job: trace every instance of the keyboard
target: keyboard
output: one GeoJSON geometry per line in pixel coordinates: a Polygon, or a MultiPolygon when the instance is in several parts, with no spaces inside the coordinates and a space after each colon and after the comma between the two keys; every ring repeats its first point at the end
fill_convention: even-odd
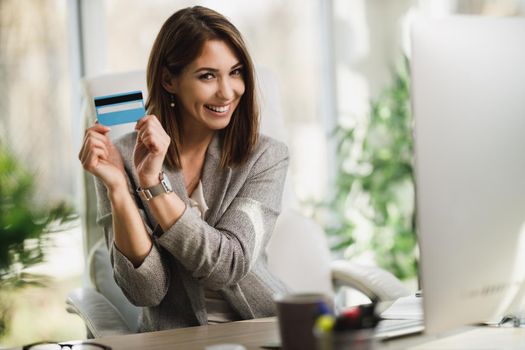
{"type": "Polygon", "coordinates": [[[389,319],[380,321],[376,328],[374,337],[377,339],[384,340],[405,336],[419,334],[423,332],[424,328],[424,324],[423,320],[396,320],[389,319]]]}

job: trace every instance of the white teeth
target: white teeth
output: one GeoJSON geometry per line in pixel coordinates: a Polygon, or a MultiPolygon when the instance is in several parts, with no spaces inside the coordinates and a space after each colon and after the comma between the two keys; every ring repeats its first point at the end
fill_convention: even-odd
{"type": "Polygon", "coordinates": [[[213,106],[209,105],[205,105],[205,107],[211,110],[219,113],[223,113],[228,111],[229,109],[229,105],[221,107],[213,106]]]}

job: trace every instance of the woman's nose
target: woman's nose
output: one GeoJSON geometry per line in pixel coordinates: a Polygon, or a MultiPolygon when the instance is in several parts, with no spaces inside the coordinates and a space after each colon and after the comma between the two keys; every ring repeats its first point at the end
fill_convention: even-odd
{"type": "Polygon", "coordinates": [[[230,79],[226,78],[227,79],[221,79],[220,84],[219,82],[218,92],[217,92],[219,96],[220,97],[225,100],[229,100],[233,99],[234,95],[234,88],[230,79]]]}

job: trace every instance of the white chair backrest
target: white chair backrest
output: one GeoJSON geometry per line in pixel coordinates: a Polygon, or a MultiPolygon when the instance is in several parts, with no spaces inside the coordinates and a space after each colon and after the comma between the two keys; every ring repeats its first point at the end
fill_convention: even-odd
{"type": "Polygon", "coordinates": [[[333,296],[334,292],[331,277],[331,258],[326,237],[322,228],[312,220],[305,217],[292,209],[284,208],[278,219],[271,239],[267,247],[268,263],[269,270],[284,282],[293,292],[308,293],[322,293],[328,296],[333,296]]]}

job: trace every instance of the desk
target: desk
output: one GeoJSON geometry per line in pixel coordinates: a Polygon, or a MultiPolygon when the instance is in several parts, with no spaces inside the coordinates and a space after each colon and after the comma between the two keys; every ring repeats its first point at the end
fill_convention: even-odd
{"type": "Polygon", "coordinates": [[[118,350],[123,349],[130,350],[159,349],[177,349],[192,350],[197,349],[202,350],[208,345],[224,343],[231,343],[242,344],[249,350],[260,350],[262,345],[278,341],[279,337],[278,325],[275,317],[221,324],[185,328],[147,333],[136,334],[121,336],[113,336],[96,339],[96,342],[111,346],[113,350],[118,350]]]}
{"type": "MultiPolygon", "coordinates": [[[[194,327],[156,332],[101,338],[96,341],[111,346],[113,350],[126,349],[132,350],[137,349],[185,349],[190,350],[197,349],[202,350],[208,345],[223,343],[235,343],[244,345],[248,350],[261,350],[262,345],[274,342],[279,339],[278,325],[275,317],[253,320],[206,326],[194,327]]],[[[417,335],[377,343],[376,349],[400,350],[405,349],[415,350],[448,349],[525,349],[525,328],[464,327],[440,336],[417,335]]]]}
{"type": "MultiPolygon", "coordinates": [[[[215,325],[195,327],[129,335],[114,336],[96,339],[96,342],[111,346],[113,350],[136,350],[151,349],[156,350],[173,349],[192,350],[197,349],[202,350],[208,345],[224,343],[235,343],[244,345],[248,350],[262,350],[261,346],[279,340],[278,326],[275,318],[265,318],[256,320],[244,321],[215,325]]],[[[411,350],[480,349],[506,349],[525,349],[525,328],[464,327],[441,336],[413,336],[377,343],[376,350],[396,350],[407,349],[411,350]]]]}
{"type": "MultiPolygon", "coordinates": [[[[125,349],[133,350],[138,349],[186,349],[190,350],[197,349],[202,350],[208,345],[224,343],[235,343],[244,345],[248,350],[262,350],[261,346],[279,340],[279,332],[277,322],[274,317],[255,320],[235,322],[216,325],[195,327],[148,333],[101,338],[96,341],[111,346],[114,350],[125,349]]],[[[525,328],[464,327],[440,336],[411,336],[378,343],[376,349],[398,350],[403,349],[419,350],[438,349],[525,349],[525,328]]]]}

